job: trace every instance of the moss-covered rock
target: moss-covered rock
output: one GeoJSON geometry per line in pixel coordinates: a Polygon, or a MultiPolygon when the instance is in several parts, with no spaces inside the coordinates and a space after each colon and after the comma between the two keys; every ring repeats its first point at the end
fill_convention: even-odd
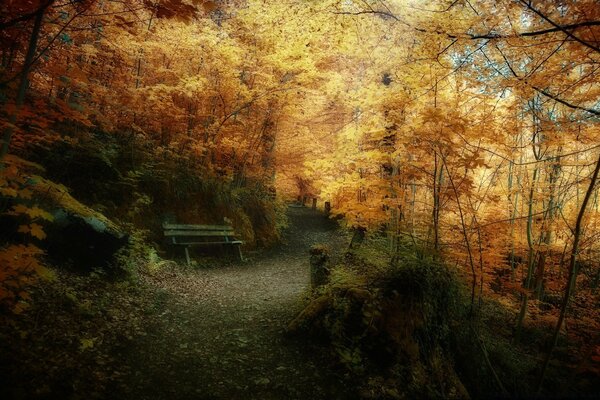
{"type": "Polygon", "coordinates": [[[28,243],[33,240],[35,245],[44,250],[46,260],[58,266],[71,266],[79,270],[112,269],[115,254],[128,243],[128,235],[115,223],[101,213],[85,205],[73,197],[65,186],[56,183],[39,175],[45,172],[43,167],[11,155],[7,161],[8,167],[16,170],[20,177],[20,195],[5,198],[7,212],[2,214],[2,222],[6,228],[0,239],[7,243],[28,243]]]}

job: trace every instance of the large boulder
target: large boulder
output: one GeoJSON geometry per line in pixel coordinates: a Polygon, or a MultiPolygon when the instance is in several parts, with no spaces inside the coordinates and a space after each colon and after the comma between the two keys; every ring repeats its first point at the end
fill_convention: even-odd
{"type": "Polygon", "coordinates": [[[82,271],[91,271],[97,269],[102,269],[110,273],[119,272],[119,267],[115,262],[115,254],[129,243],[129,236],[116,224],[99,212],[90,208],[73,198],[66,187],[38,176],[32,188],[35,193],[34,198],[38,200],[41,208],[49,211],[54,218],[44,226],[47,237],[39,243],[46,252],[48,261],[58,266],[70,267],[82,271]]]}
{"type": "Polygon", "coordinates": [[[42,244],[46,251],[49,261],[57,265],[69,266],[79,270],[86,270],[103,269],[115,272],[113,267],[115,254],[128,243],[128,236],[94,216],[85,216],[76,214],[64,209],[58,209],[53,212],[54,221],[47,228],[47,237],[42,244]]]}
{"type": "MultiPolygon", "coordinates": [[[[87,271],[102,269],[112,272],[121,272],[114,257],[119,250],[128,244],[128,237],[118,225],[110,220],[100,212],[85,205],[72,196],[68,188],[39,175],[44,172],[44,167],[9,154],[5,159],[10,180],[3,193],[4,212],[0,213],[0,246],[11,244],[32,244],[44,250],[48,262],[59,267],[73,267],[78,270],[87,271]]],[[[90,191],[96,190],[93,184],[88,184],[90,191]]]]}

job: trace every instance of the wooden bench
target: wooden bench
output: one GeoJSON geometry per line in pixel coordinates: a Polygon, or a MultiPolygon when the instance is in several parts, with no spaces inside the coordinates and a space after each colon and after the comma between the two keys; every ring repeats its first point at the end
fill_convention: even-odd
{"type": "Polygon", "coordinates": [[[187,264],[190,265],[189,246],[229,245],[234,246],[237,250],[237,255],[242,262],[243,258],[240,246],[243,242],[235,238],[235,233],[232,226],[224,225],[197,225],[181,224],[163,223],[164,235],[172,245],[184,246],[187,264]]]}

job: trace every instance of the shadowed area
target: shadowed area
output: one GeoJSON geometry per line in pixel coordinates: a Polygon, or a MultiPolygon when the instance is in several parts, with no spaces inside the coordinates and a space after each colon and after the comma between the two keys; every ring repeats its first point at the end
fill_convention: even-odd
{"type": "Polygon", "coordinates": [[[313,243],[324,243],[339,249],[344,240],[336,229],[336,224],[317,212],[304,208],[289,207],[290,224],[285,235],[285,244],[245,264],[182,272],[164,272],[150,279],[149,283],[158,287],[156,302],[161,302],[160,321],[144,338],[125,347],[124,362],[129,363],[132,376],[126,380],[128,387],[119,388],[120,396],[130,398],[157,398],[182,399],[187,398],[220,399],[248,398],[259,399],[345,399],[352,398],[342,376],[337,375],[324,348],[285,337],[285,326],[301,309],[303,296],[309,284],[308,250],[313,243]]]}

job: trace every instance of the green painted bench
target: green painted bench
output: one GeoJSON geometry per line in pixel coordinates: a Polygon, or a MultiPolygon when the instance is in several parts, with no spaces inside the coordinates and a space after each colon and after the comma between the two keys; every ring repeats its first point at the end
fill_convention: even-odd
{"type": "Polygon", "coordinates": [[[240,261],[244,261],[241,250],[242,241],[237,240],[233,227],[226,225],[197,225],[183,224],[163,223],[164,235],[168,240],[170,244],[184,247],[187,265],[191,265],[189,249],[192,246],[207,246],[222,245],[235,247],[237,255],[240,261]]]}

